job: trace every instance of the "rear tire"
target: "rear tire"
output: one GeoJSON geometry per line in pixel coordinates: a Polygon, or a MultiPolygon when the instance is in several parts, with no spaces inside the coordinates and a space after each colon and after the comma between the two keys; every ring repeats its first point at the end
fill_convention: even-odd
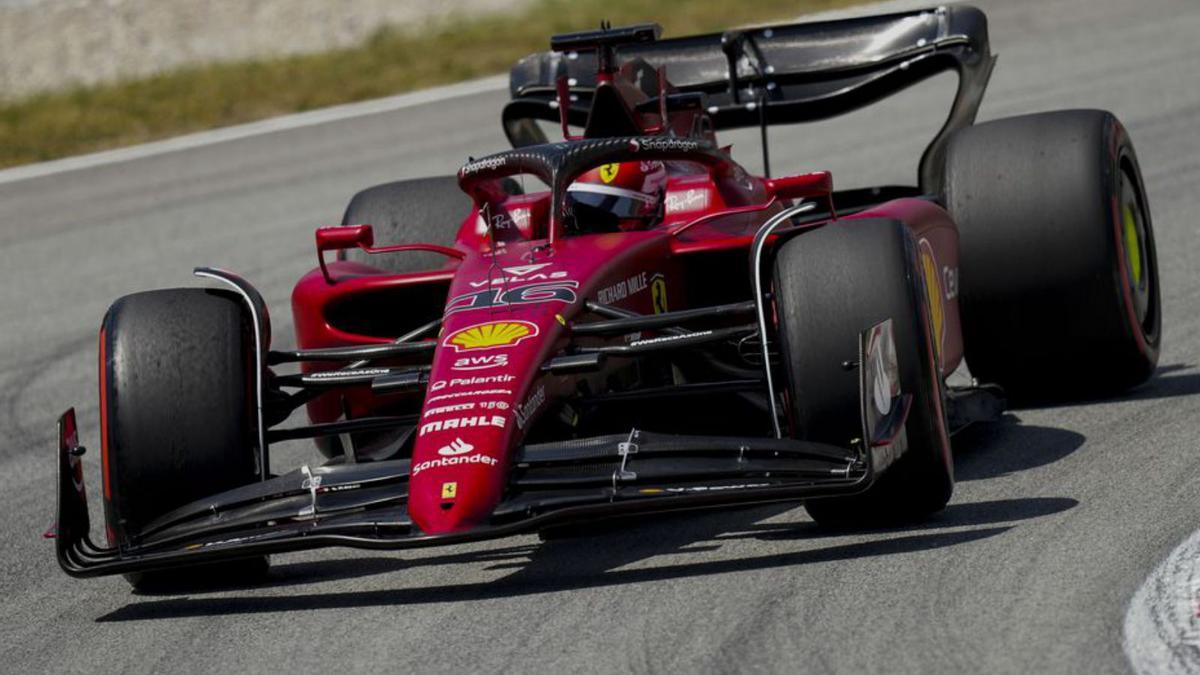
{"type": "Polygon", "coordinates": [[[1134,148],[1124,128],[1111,113],[1095,110],[1071,110],[1006,118],[957,131],[947,150],[945,202],[960,232],[960,296],[966,361],[976,379],[1001,384],[1014,399],[1034,402],[1115,393],[1148,380],[1155,368],[1161,343],[1161,317],[1157,259],[1149,209],[1134,148]]]}
{"type": "MultiPolygon", "coordinates": [[[[473,208],[473,202],[460,188],[454,176],[439,176],[386,183],[360,191],[351,199],[342,219],[342,225],[371,224],[373,228],[377,245],[416,243],[430,243],[450,247],[456,241],[460,225],[473,208]]],[[[372,255],[358,249],[344,251],[344,259],[364,263],[390,273],[404,273],[439,267],[445,259],[435,254],[412,252],[372,255]]]]}
{"type": "MultiPolygon", "coordinates": [[[[122,548],[136,546],[145,527],[159,516],[195,500],[254,482],[259,478],[254,446],[254,342],[252,326],[237,296],[225,291],[189,288],[152,291],[123,297],[111,306],[103,321],[101,392],[104,406],[105,512],[111,539],[122,548]]],[[[134,585],[172,575],[181,576],[178,572],[128,575],[134,585]]],[[[265,557],[244,564],[262,566],[265,557]]]]}
{"type": "Polygon", "coordinates": [[[805,507],[815,520],[826,525],[861,525],[918,519],[943,509],[953,491],[953,466],[942,400],[942,383],[934,357],[927,302],[915,244],[905,224],[889,220],[857,220],[838,222],[783,244],[776,258],[775,275],[781,350],[791,388],[792,417],[801,438],[844,447],[862,435],[858,373],[841,365],[858,359],[859,334],[885,319],[892,319],[902,392],[914,395],[906,427],[909,450],[864,493],[852,496],[808,500],[805,507]]]}

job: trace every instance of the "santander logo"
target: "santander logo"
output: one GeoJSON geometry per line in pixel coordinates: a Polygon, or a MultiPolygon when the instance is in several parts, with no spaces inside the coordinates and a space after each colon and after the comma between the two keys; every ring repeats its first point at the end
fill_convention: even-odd
{"type": "Polygon", "coordinates": [[[447,445],[442,447],[438,450],[438,454],[444,456],[455,456],[465,454],[474,450],[474,446],[466,442],[460,438],[456,438],[454,441],[447,445]]]}

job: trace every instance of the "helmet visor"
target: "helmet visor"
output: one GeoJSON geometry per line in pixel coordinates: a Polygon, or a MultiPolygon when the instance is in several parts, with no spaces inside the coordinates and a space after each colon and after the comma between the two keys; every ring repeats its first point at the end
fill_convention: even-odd
{"type": "Polygon", "coordinates": [[[631,220],[646,221],[654,216],[654,198],[636,191],[617,187],[582,183],[577,183],[568,188],[567,203],[570,212],[573,216],[576,227],[582,231],[614,231],[620,228],[622,222],[631,220]]]}
{"type": "Polygon", "coordinates": [[[577,213],[578,216],[591,215],[596,211],[601,211],[616,219],[640,218],[644,216],[647,209],[647,204],[639,200],[613,194],[604,194],[588,191],[570,190],[568,194],[568,203],[575,208],[583,207],[582,213],[577,213]]]}

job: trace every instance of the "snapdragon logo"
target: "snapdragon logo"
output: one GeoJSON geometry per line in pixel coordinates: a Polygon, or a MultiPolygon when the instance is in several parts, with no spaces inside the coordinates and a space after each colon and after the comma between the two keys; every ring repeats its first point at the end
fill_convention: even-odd
{"type": "Polygon", "coordinates": [[[677,151],[689,152],[698,149],[699,145],[698,141],[672,138],[648,138],[644,139],[637,139],[630,141],[630,149],[635,152],[642,150],[677,151]]]}
{"type": "Polygon", "coordinates": [[[502,156],[498,157],[487,158],[466,164],[461,168],[461,173],[464,177],[484,170],[502,167],[506,164],[506,158],[502,156]]]}

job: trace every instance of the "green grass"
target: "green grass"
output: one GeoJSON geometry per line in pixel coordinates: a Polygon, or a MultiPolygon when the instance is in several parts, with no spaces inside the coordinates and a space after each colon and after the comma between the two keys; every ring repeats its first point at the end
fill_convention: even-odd
{"type": "Polygon", "coordinates": [[[550,34],[597,27],[603,18],[618,25],[652,20],[664,25],[664,37],[715,31],[736,25],[795,17],[802,13],[851,4],[855,0],[755,0],[749,3],[726,0],[667,0],[647,9],[645,0],[540,0],[521,14],[467,19],[461,16],[423,27],[421,31],[384,29],[359,47],[301,56],[187,68],[148,78],[45,94],[0,103],[0,167],[41,161],[358,100],[367,99],[506,71],[518,57],[547,48],[550,34]]]}

